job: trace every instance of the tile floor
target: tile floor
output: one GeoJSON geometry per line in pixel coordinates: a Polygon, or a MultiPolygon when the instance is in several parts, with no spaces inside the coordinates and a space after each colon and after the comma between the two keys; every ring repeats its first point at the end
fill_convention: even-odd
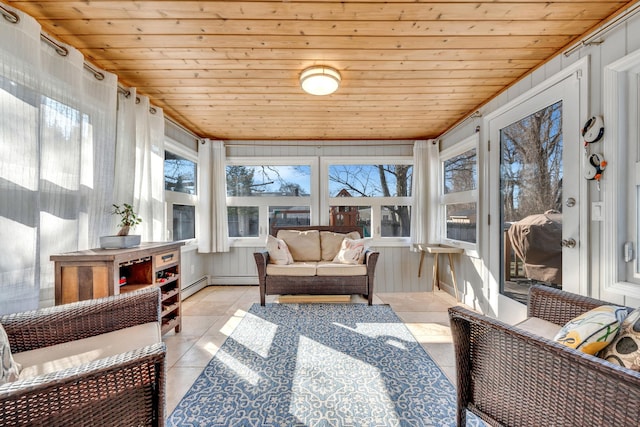
{"type": "MultiPolygon", "coordinates": [[[[259,292],[257,286],[209,286],[183,301],[182,310],[183,316],[182,331],[177,334],[171,332],[163,337],[167,347],[167,415],[169,415],[211,358],[230,334],[252,304],[259,302],[259,292]]],[[[455,373],[452,343],[448,322],[447,308],[456,304],[454,297],[441,290],[434,293],[428,292],[404,293],[382,293],[374,295],[374,304],[389,304],[447,376],[453,382],[455,373]]],[[[358,303],[367,303],[363,298],[354,296],[351,302],[358,303]]],[[[277,297],[267,297],[267,302],[277,302],[277,297]]]]}

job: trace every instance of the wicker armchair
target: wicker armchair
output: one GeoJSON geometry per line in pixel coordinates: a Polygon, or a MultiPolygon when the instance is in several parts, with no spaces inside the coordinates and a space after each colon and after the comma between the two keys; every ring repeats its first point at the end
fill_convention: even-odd
{"type": "MultiPolygon", "coordinates": [[[[466,425],[466,409],[470,410],[491,425],[508,426],[637,426],[640,419],[640,373],[613,364],[493,319],[460,307],[451,307],[449,311],[456,361],[458,411],[457,418],[458,427],[466,425]]],[[[542,286],[533,286],[529,292],[528,317],[538,317],[561,326],[583,312],[608,303],[542,286]]]]}
{"type": "MultiPolygon", "coordinates": [[[[164,426],[165,358],[165,344],[159,343],[75,367],[29,379],[21,379],[0,386],[0,426],[164,426]]],[[[17,353],[98,335],[136,325],[160,321],[160,293],[158,287],[143,290],[100,299],[83,301],[39,310],[2,316],[0,321],[6,330],[13,353],[17,353]]]]}

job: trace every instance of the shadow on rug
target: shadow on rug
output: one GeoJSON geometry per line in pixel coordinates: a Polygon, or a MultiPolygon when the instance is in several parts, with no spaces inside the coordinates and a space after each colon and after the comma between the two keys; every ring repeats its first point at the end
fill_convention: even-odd
{"type": "MultiPolygon", "coordinates": [[[[354,304],[268,304],[264,307],[254,304],[231,335],[224,343],[167,420],[167,426],[385,426],[455,426],[455,388],[388,305],[354,304]]],[[[484,425],[474,415],[468,414],[468,426],[484,425]]]]}

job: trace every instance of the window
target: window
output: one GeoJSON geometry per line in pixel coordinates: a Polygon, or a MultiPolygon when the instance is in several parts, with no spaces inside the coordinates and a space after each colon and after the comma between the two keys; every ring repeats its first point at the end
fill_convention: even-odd
{"type": "Polygon", "coordinates": [[[326,208],[322,213],[327,217],[325,223],[332,225],[355,225],[362,226],[366,237],[406,243],[410,235],[410,227],[412,196],[411,191],[412,187],[413,159],[404,157],[384,158],[384,164],[381,158],[373,158],[357,159],[362,162],[355,162],[351,159],[323,159],[323,181],[326,187],[326,208]]]}
{"type": "Polygon", "coordinates": [[[270,229],[275,226],[310,225],[312,220],[313,202],[314,165],[318,163],[316,159],[303,158],[289,159],[287,163],[274,159],[237,159],[228,159],[226,171],[227,179],[227,204],[229,236],[235,246],[263,244],[270,229]]]}
{"type": "Polygon", "coordinates": [[[443,222],[441,226],[443,239],[449,243],[454,243],[474,249],[477,241],[477,210],[478,188],[478,164],[477,155],[478,135],[475,134],[447,150],[443,150],[440,156],[441,162],[442,185],[441,190],[441,205],[443,222]]]}
{"type": "Polygon", "coordinates": [[[165,143],[164,175],[167,224],[169,238],[173,241],[188,240],[195,239],[196,235],[197,175],[197,153],[193,152],[179,143],[168,138],[165,143]]]}
{"type": "Polygon", "coordinates": [[[602,146],[605,158],[610,166],[604,171],[603,188],[604,233],[602,235],[602,252],[606,258],[603,264],[603,288],[608,291],[634,298],[640,298],[640,220],[640,49],[605,67],[604,80],[604,116],[607,121],[607,125],[602,146]]]}

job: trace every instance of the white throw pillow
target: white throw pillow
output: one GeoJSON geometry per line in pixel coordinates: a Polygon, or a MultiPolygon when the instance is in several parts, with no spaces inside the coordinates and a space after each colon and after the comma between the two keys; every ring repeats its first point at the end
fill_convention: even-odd
{"type": "Polygon", "coordinates": [[[11,353],[8,337],[2,325],[0,323],[0,385],[9,382],[17,380],[20,374],[21,366],[17,363],[14,360],[11,353]]]}
{"type": "Polygon", "coordinates": [[[269,259],[270,263],[278,265],[286,265],[291,264],[294,262],[291,254],[287,245],[284,241],[273,236],[269,235],[267,238],[266,247],[269,254],[269,259]]]}
{"type": "Polygon", "coordinates": [[[320,234],[321,252],[323,261],[332,261],[340,250],[342,242],[344,238],[359,239],[361,238],[360,233],[356,231],[350,232],[346,234],[327,231],[321,231],[320,234]]]}
{"type": "Polygon", "coordinates": [[[369,246],[370,240],[369,238],[357,239],[344,238],[342,242],[340,250],[333,260],[334,263],[351,264],[360,264],[364,263],[365,253],[369,246]]]}

